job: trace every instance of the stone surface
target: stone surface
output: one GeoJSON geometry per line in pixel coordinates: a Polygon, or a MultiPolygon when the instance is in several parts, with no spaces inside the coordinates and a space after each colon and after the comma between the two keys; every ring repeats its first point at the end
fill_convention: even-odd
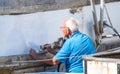
{"type": "Polygon", "coordinates": [[[88,0],[0,0],[0,14],[16,14],[29,13],[43,11],[56,10],[60,9],[64,9],[78,6],[86,5],[87,1],[88,0]]]}

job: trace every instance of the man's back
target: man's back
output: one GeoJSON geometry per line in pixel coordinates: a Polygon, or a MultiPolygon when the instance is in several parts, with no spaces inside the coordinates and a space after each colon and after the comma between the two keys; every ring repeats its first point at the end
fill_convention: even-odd
{"type": "Polygon", "coordinates": [[[71,36],[68,40],[67,39],[60,51],[55,57],[56,58],[64,58],[66,59],[61,59],[60,62],[62,62],[66,64],[66,68],[67,72],[83,72],[83,71],[82,56],[85,55],[91,54],[96,52],[95,51],[92,41],[89,39],[89,37],[83,34],[82,34],[78,31],[76,32],[72,35],[71,36]],[[70,58],[65,58],[65,57],[69,57],[70,58]]]}

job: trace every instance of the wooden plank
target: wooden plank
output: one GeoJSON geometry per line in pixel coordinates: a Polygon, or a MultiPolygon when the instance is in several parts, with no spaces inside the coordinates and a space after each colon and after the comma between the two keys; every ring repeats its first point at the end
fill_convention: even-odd
{"type": "MultiPolygon", "coordinates": [[[[83,73],[72,73],[60,72],[36,72],[34,73],[25,73],[26,74],[85,74],[83,73]]],[[[23,74],[24,74],[24,73],[23,73],[23,74]]]]}
{"type": "MultiPolygon", "coordinates": [[[[37,71],[41,72],[39,71],[45,71],[43,70],[48,69],[53,67],[55,66],[48,65],[42,62],[37,61],[32,58],[29,54],[25,54],[21,55],[17,55],[9,56],[4,56],[0,57],[0,74],[19,74],[27,72],[39,72],[37,71]]],[[[46,54],[46,52],[43,52],[39,53],[39,55],[44,56],[48,56],[50,55],[46,54]]]]}
{"type": "Polygon", "coordinates": [[[43,72],[44,71],[44,67],[35,67],[31,68],[25,68],[17,70],[15,70],[11,73],[14,74],[19,74],[28,73],[33,72],[31,73],[36,72],[43,72]]]}
{"type": "MultiPolygon", "coordinates": [[[[26,54],[22,55],[18,55],[8,56],[4,56],[0,57],[0,70],[4,68],[7,69],[14,69],[25,68],[29,67],[42,66],[44,65],[44,63],[34,60],[29,54],[26,54]],[[21,61],[27,61],[25,62],[19,62],[21,61]],[[30,62],[31,60],[35,62],[30,62]]],[[[45,52],[39,53],[41,56],[45,56],[46,55],[45,52]]]]}

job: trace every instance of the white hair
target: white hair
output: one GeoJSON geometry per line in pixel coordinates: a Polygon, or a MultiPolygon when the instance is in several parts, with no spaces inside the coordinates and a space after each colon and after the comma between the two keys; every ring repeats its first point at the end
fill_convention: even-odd
{"type": "Polygon", "coordinates": [[[69,18],[66,22],[66,27],[68,27],[72,33],[73,33],[78,30],[78,21],[77,20],[73,18],[69,18]]]}

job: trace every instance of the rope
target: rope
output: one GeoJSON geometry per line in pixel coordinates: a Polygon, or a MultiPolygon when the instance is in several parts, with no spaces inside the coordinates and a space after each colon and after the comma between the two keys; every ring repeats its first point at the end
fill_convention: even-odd
{"type": "MultiPolygon", "coordinates": [[[[44,59],[42,60],[36,60],[24,61],[11,61],[14,63],[31,63],[38,62],[51,61],[53,59],[44,59]]],[[[58,59],[59,60],[72,58],[81,58],[81,56],[73,56],[71,57],[66,57],[58,59]]]]}
{"type": "Polygon", "coordinates": [[[111,26],[113,27],[111,20],[108,13],[106,5],[104,5],[107,16],[111,26]]]}
{"type": "Polygon", "coordinates": [[[110,28],[114,29],[113,30],[119,37],[120,39],[120,34],[118,32],[113,26],[108,13],[106,5],[103,6],[105,6],[105,10],[109,21],[111,26],[110,28]]]}

